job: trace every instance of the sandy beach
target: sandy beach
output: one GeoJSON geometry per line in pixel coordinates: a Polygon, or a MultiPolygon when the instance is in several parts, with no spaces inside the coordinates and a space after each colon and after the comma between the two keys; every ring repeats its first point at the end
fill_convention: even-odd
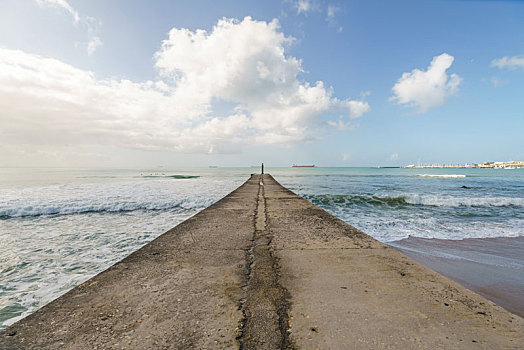
{"type": "Polygon", "coordinates": [[[495,238],[452,240],[430,239],[411,237],[407,239],[391,243],[389,244],[398,249],[403,253],[447,277],[495,302],[514,314],[524,317],[524,237],[504,238],[495,238]]]}

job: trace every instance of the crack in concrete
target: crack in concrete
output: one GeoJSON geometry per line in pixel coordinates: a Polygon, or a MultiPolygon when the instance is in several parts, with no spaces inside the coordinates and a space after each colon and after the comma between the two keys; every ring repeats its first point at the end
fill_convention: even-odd
{"type": "Polygon", "coordinates": [[[246,286],[247,298],[240,301],[243,317],[240,323],[237,339],[241,350],[254,349],[286,349],[293,348],[289,340],[289,319],[288,315],[289,303],[289,295],[286,289],[279,284],[279,263],[270,246],[273,237],[269,226],[264,188],[263,175],[260,175],[259,186],[254,223],[254,232],[251,245],[246,254],[246,286]]]}

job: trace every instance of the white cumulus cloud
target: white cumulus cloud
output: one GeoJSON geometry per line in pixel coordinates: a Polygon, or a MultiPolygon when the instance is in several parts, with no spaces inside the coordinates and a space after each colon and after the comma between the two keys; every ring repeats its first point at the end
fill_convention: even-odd
{"type": "Polygon", "coordinates": [[[520,69],[524,69],[524,56],[514,56],[510,57],[506,56],[499,59],[496,59],[492,61],[491,65],[502,69],[503,68],[510,69],[512,70],[520,68],[520,69]]]}
{"type": "Polygon", "coordinates": [[[448,75],[447,71],[451,66],[455,58],[447,53],[442,54],[434,57],[426,71],[415,69],[410,72],[403,73],[401,77],[392,88],[394,95],[391,99],[398,103],[416,107],[421,114],[431,109],[442,105],[447,97],[456,94],[462,78],[455,74],[448,75]]]}
{"type": "Polygon", "coordinates": [[[47,58],[16,50],[0,49],[0,144],[33,147],[37,145],[106,145],[148,150],[164,150],[192,153],[227,153],[239,151],[239,146],[247,142],[264,144],[297,142],[318,138],[323,125],[327,125],[326,115],[343,114],[348,120],[360,117],[370,109],[367,102],[333,97],[333,90],[321,81],[310,83],[298,78],[303,71],[301,60],[285,54],[286,48],[294,40],[280,32],[278,22],[256,21],[247,16],[244,20],[223,19],[210,31],[173,28],[155,56],[155,63],[161,73],[160,79],[156,81],[137,82],[115,79],[98,79],[94,73],[79,69],[55,59],[47,58]],[[215,112],[217,102],[231,106],[229,111],[215,112]]]}
{"type": "Polygon", "coordinates": [[[345,122],[341,119],[340,119],[336,121],[329,120],[331,121],[326,122],[329,123],[327,124],[337,129],[342,131],[353,130],[359,127],[359,123],[345,122]]]}
{"type": "Polygon", "coordinates": [[[369,112],[371,109],[368,103],[364,101],[352,100],[347,100],[340,103],[345,106],[349,109],[349,117],[352,119],[356,119],[369,112]]]}

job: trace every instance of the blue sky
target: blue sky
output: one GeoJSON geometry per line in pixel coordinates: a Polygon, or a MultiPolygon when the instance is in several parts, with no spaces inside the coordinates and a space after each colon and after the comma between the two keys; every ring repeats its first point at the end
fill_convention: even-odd
{"type": "Polygon", "coordinates": [[[0,146],[3,155],[0,166],[172,166],[247,166],[261,162],[278,167],[301,162],[329,166],[402,165],[419,162],[456,163],[524,159],[524,1],[305,1],[144,1],[6,0],[0,3],[0,146]]]}

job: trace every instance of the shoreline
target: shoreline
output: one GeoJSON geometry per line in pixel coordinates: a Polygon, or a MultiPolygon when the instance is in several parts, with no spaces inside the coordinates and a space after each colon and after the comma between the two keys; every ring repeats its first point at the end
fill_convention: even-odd
{"type": "Polygon", "coordinates": [[[426,266],[483,296],[519,316],[524,318],[524,237],[475,238],[468,238],[461,240],[449,240],[412,237],[398,241],[387,243],[399,251],[426,266]]]}

